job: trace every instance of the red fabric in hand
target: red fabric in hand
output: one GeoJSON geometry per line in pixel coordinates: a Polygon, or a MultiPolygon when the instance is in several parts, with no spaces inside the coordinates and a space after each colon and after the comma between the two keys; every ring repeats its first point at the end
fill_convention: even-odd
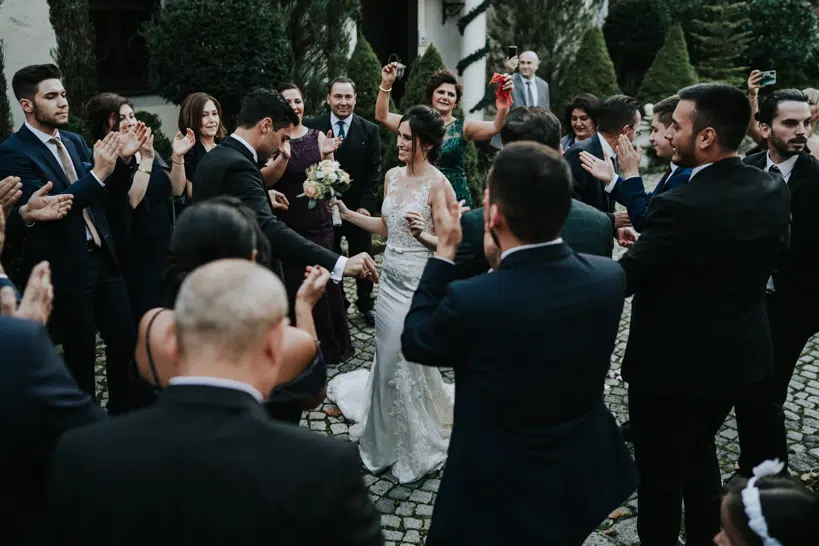
{"type": "Polygon", "coordinates": [[[510,108],[513,102],[511,90],[507,91],[502,89],[505,79],[503,74],[495,73],[494,74],[490,81],[490,84],[498,84],[495,92],[496,102],[497,109],[510,108]]]}

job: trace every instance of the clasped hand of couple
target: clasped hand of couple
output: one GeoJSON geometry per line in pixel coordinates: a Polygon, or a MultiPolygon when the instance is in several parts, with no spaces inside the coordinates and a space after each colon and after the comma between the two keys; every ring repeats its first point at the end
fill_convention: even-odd
{"type": "MultiPolygon", "coordinates": [[[[639,168],[642,155],[641,148],[635,147],[626,135],[620,135],[618,144],[615,150],[624,179],[631,178],[639,176],[639,168]]],[[[609,184],[616,174],[610,156],[606,153],[605,159],[600,159],[587,152],[583,151],[580,155],[581,166],[593,176],[605,184],[609,184]]],[[[633,246],[637,239],[636,233],[630,228],[631,222],[627,212],[615,212],[615,220],[616,238],[620,246],[627,248],[633,246]]]]}

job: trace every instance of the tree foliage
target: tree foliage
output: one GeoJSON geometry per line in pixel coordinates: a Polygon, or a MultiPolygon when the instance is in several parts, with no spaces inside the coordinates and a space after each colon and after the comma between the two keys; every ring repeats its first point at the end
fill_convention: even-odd
{"type": "Polygon", "coordinates": [[[696,21],[694,37],[698,44],[699,56],[697,71],[702,78],[706,80],[726,82],[735,85],[743,85],[748,75],[748,67],[743,65],[748,47],[751,41],[752,35],[749,31],[748,5],[744,2],[735,2],[731,0],[717,0],[713,4],[703,6],[701,16],[696,21]]]}
{"type": "Polygon", "coordinates": [[[621,91],[618,85],[613,64],[609,56],[601,28],[592,27],[587,30],[579,49],[563,80],[559,84],[555,96],[558,100],[553,104],[553,108],[558,105],[568,101],[573,97],[582,92],[591,93],[598,97],[601,101],[612,95],[619,94],[621,91]]]}
{"type": "Polygon", "coordinates": [[[348,45],[352,38],[353,26],[347,22],[360,20],[358,0],[272,0],[273,6],[281,10],[287,38],[293,50],[293,66],[292,81],[302,89],[305,101],[305,111],[309,113],[317,113],[324,107],[328,83],[334,78],[348,73],[348,45]]]}
{"type": "MultiPolygon", "coordinates": [[[[0,39],[0,143],[14,132],[13,118],[11,113],[7,90],[8,89],[4,71],[4,44],[2,39],[0,39]]],[[[0,0],[1,5],[3,0],[0,0]]]]}
{"type": "Polygon", "coordinates": [[[655,52],[663,45],[670,20],[665,0],[619,0],[611,5],[603,30],[607,46],[618,77],[618,83],[624,92],[631,95],[635,95],[652,61],[651,52],[655,52]]]}
{"type": "Polygon", "coordinates": [[[269,0],[177,0],[168,3],[145,29],[145,35],[150,54],[150,66],[154,88],[159,95],[175,104],[180,104],[187,95],[196,91],[206,92],[218,98],[222,106],[225,125],[232,130],[242,101],[248,92],[257,87],[270,87],[290,79],[293,63],[292,49],[285,35],[282,14],[269,0]],[[202,21],[228,21],[215,32],[202,34],[202,21]]]}
{"type": "Polygon", "coordinates": [[[56,36],[57,48],[51,51],[52,57],[63,73],[63,81],[74,115],[85,117],[85,103],[98,92],[97,85],[96,57],[94,43],[94,30],[90,21],[88,0],[48,0],[50,21],[56,36]]]}
{"type": "Polygon", "coordinates": [[[817,23],[817,16],[810,4],[803,0],[750,0],[748,4],[749,18],[749,31],[754,35],[754,46],[747,49],[746,62],[752,69],[769,70],[776,69],[778,85],[782,87],[801,87],[808,83],[809,79],[819,77],[819,27],[817,23]]]}
{"type": "Polygon", "coordinates": [[[697,75],[690,61],[682,27],[679,23],[672,26],[669,30],[662,47],[656,56],[643,81],[637,96],[643,103],[653,103],[675,94],[681,89],[697,82],[697,75]]]}

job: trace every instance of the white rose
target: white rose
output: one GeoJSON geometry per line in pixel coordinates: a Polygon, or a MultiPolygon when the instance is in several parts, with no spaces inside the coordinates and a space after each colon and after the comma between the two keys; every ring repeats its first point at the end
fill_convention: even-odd
{"type": "Polygon", "coordinates": [[[315,177],[319,180],[323,179],[325,177],[325,173],[322,171],[317,171],[315,177]]]}

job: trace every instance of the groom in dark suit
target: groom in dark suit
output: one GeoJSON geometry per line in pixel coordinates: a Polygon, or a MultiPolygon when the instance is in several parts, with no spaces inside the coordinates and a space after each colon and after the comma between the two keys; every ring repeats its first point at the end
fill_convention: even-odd
{"type": "MultiPolygon", "coordinates": [[[[613,234],[610,221],[605,214],[582,202],[572,199],[572,204],[561,234],[562,238],[573,250],[583,253],[607,257],[611,257],[613,249],[613,234]]],[[[544,108],[534,107],[520,107],[509,113],[500,134],[503,145],[524,141],[534,141],[560,151],[560,122],[555,115],[544,108]]],[[[485,273],[492,267],[485,256],[484,241],[484,210],[482,206],[463,215],[461,222],[463,234],[462,241],[457,250],[455,261],[458,267],[458,277],[462,279],[485,273]]]]}
{"type": "Polygon", "coordinates": [[[636,488],[636,472],[614,418],[603,402],[604,385],[624,302],[625,278],[616,263],[606,258],[576,254],[559,236],[571,204],[571,173],[557,151],[531,141],[506,146],[497,156],[487,184],[487,225],[501,250],[500,265],[493,273],[454,283],[457,273],[453,260],[461,237],[458,202],[441,187],[433,193],[433,215],[438,243],[435,257],[427,264],[404,324],[401,347],[407,360],[430,366],[454,366],[456,376],[454,422],[445,474],[441,484],[427,540],[427,546],[534,544],[577,546],[636,488]]]}
{"type": "MultiPolygon", "coordinates": [[[[331,82],[327,100],[330,112],[303,121],[304,126],[322,131],[326,134],[331,130],[333,135],[344,139],[334,156],[343,170],[350,174],[352,181],[349,188],[343,195],[344,202],[349,208],[367,216],[377,215],[379,198],[383,182],[381,174],[381,146],[378,126],[354,114],[357,97],[355,83],[347,77],[338,77],[331,82]]],[[[370,233],[352,224],[346,222],[334,229],[335,240],[334,251],[341,255],[341,238],[346,237],[350,256],[363,252],[372,254],[372,238],[370,233]]],[[[357,307],[370,325],[374,325],[374,317],[372,293],[373,283],[364,277],[356,280],[357,292],[357,307]]]]}
{"type": "Polygon", "coordinates": [[[259,88],[247,95],[242,104],[236,131],[200,161],[193,182],[193,202],[200,201],[219,195],[232,195],[241,199],[245,206],[253,210],[263,231],[270,241],[274,258],[270,268],[281,277],[280,259],[303,266],[319,265],[331,272],[331,278],[339,283],[344,275],[362,277],[377,283],[378,275],[375,263],[369,254],[361,253],[348,259],[309,241],[292,230],[274,215],[272,202],[259,168],[287,140],[299,119],[280,93],[273,90],[259,88]]]}

